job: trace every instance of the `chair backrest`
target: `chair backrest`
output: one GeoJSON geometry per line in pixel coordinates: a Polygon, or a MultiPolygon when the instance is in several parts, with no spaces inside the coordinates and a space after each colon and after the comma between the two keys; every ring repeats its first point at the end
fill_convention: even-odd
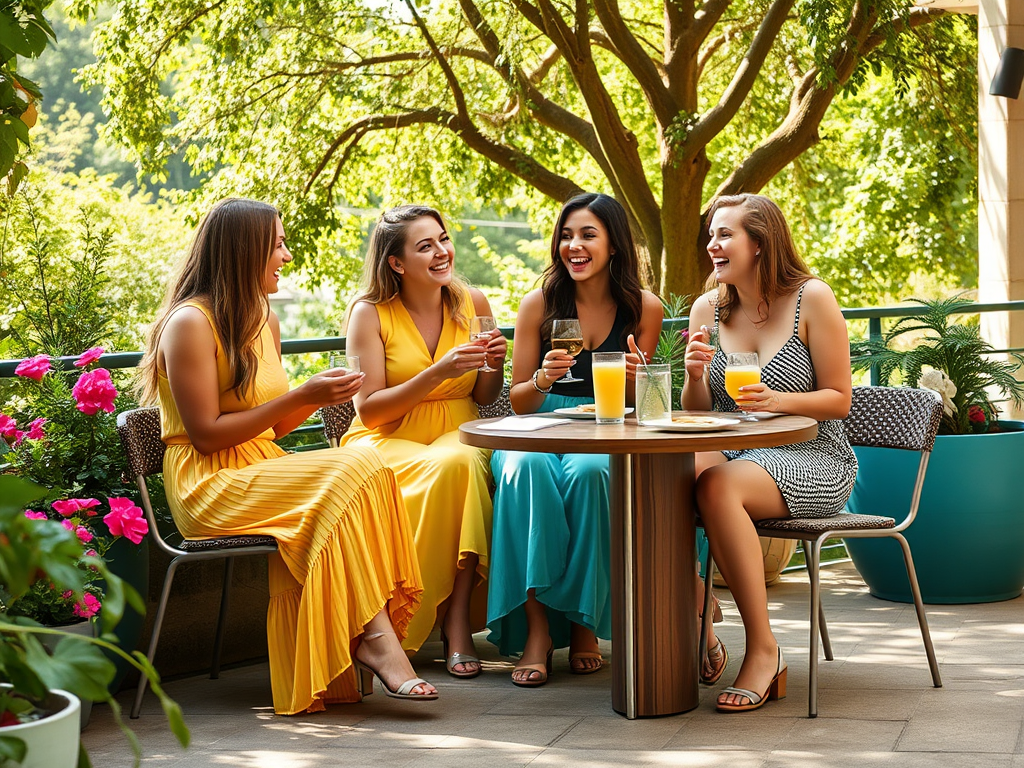
{"type": "Polygon", "coordinates": [[[144,407],[119,413],[117,419],[117,429],[126,453],[130,468],[133,475],[149,476],[163,471],[163,458],[166,447],[161,438],[161,427],[159,409],[155,407],[144,407]]]}
{"type": "MultiPolygon", "coordinates": [[[[329,443],[333,441],[339,441],[349,429],[356,414],[351,401],[338,405],[322,407],[320,411],[324,434],[329,443]]],[[[488,418],[501,417],[513,415],[513,411],[510,403],[510,387],[505,383],[499,396],[492,404],[478,407],[480,418],[488,418]]]]}
{"type": "Polygon", "coordinates": [[[942,402],[937,393],[930,390],[896,387],[854,387],[850,412],[844,423],[848,439],[852,445],[903,449],[928,452],[932,450],[943,412],[942,402]]]}

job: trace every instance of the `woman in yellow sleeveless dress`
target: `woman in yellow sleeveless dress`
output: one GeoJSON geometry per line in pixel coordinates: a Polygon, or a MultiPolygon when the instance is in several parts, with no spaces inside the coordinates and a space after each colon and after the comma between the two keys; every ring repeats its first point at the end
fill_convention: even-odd
{"type": "Polygon", "coordinates": [[[280,550],[269,561],[268,643],[274,710],[281,715],[323,710],[325,702],[358,701],[367,682],[353,670],[353,658],[378,674],[389,695],[412,699],[436,699],[436,689],[415,675],[399,644],[421,599],[422,588],[408,524],[393,474],[375,451],[363,449],[287,454],[272,441],[299,425],[320,406],[349,400],[362,384],[362,376],[338,369],[318,374],[290,392],[280,357],[280,332],[276,316],[268,309],[267,294],[276,291],[280,268],[291,259],[275,208],[247,200],[225,200],[215,206],[202,222],[180,276],[169,294],[166,310],[154,327],[142,368],[144,400],[159,402],[165,452],[164,477],[169,506],[178,528],[187,539],[258,533],[276,538],[280,550]]]}
{"type": "Polygon", "coordinates": [[[478,417],[477,405],[493,402],[500,394],[506,342],[497,329],[471,341],[470,318],[492,315],[484,295],[453,278],[453,249],[439,212],[423,206],[405,206],[384,212],[373,231],[366,260],[367,290],[353,306],[347,337],[348,350],[359,357],[366,380],[354,400],[358,417],[342,441],[343,446],[371,445],[379,449],[397,477],[412,526],[424,586],[423,605],[410,624],[404,647],[416,651],[434,629],[439,606],[447,604],[441,626],[448,672],[457,677],[473,677],[480,673],[480,663],[473,655],[472,628],[483,628],[486,618],[486,568],[491,516],[489,452],[461,444],[457,432],[460,424],[478,417]],[[486,360],[495,371],[479,371],[486,360]]]}

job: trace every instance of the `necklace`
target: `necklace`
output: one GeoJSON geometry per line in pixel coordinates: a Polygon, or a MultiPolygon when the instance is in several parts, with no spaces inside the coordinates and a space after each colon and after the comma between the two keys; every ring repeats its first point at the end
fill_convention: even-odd
{"type": "Polygon", "coordinates": [[[761,302],[758,305],[758,320],[751,319],[741,304],[738,304],[739,308],[746,318],[756,330],[760,330],[769,319],[768,315],[762,319],[760,316],[760,311],[761,302]]]}

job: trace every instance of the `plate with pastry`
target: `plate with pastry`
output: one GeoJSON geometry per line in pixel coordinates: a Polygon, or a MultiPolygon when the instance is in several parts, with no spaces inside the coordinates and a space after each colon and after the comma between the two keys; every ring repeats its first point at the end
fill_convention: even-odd
{"type": "MultiPolygon", "coordinates": [[[[572,407],[555,409],[553,413],[561,416],[575,419],[590,420],[596,419],[596,405],[593,403],[585,403],[572,407]]],[[[624,413],[628,415],[635,410],[631,407],[626,407],[624,413]]]]}
{"type": "Polygon", "coordinates": [[[740,420],[732,418],[684,414],[680,414],[667,419],[648,422],[645,427],[660,431],[693,432],[706,432],[723,430],[737,426],[742,423],[740,420]]]}

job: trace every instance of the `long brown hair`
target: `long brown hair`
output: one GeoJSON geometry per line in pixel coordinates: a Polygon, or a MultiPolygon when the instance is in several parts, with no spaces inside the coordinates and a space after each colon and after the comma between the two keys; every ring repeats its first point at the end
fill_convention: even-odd
{"type": "MultiPolygon", "coordinates": [[[[399,294],[402,276],[393,269],[388,260],[392,255],[401,259],[406,243],[408,224],[422,217],[432,217],[446,233],[447,228],[441,215],[436,209],[422,205],[403,205],[386,210],[381,215],[372,232],[364,265],[364,290],[349,307],[361,300],[374,304],[386,303],[399,294]]],[[[441,287],[442,301],[445,313],[461,326],[468,327],[469,319],[462,306],[467,289],[465,283],[453,274],[450,284],[441,287]]]]}
{"type": "Polygon", "coordinates": [[[179,273],[169,289],[161,311],[149,334],[146,353],[139,367],[140,398],[143,403],[156,402],[158,394],[157,350],[163,329],[170,315],[184,303],[192,301],[201,304],[210,312],[215,330],[226,355],[231,376],[231,388],[242,398],[254,388],[258,363],[255,345],[261,328],[267,320],[270,309],[264,283],[265,272],[275,246],[277,209],[265,203],[244,199],[230,198],[218,202],[201,221],[179,273]]]}
{"type": "Polygon", "coordinates": [[[562,261],[560,252],[561,232],[569,215],[580,209],[586,208],[601,220],[608,232],[611,257],[609,263],[611,294],[616,304],[625,315],[625,326],[620,343],[625,345],[627,335],[637,333],[642,313],[642,287],[639,276],[639,258],[626,213],[621,204],[612,197],[599,193],[586,193],[572,198],[563,205],[554,229],[551,244],[551,261],[543,273],[542,284],[545,312],[541,327],[542,339],[549,339],[553,320],[557,318],[577,318],[574,282],[562,261]]]}
{"type": "MultiPolygon", "coordinates": [[[[723,207],[742,207],[742,225],[747,234],[757,245],[760,251],[756,266],[756,289],[769,311],[772,301],[789,293],[814,276],[798,253],[785,217],[775,202],[763,195],[747,194],[717,197],[711,202],[706,219],[709,228],[716,212],[723,207]]],[[[712,271],[705,284],[705,292],[717,288],[720,321],[727,320],[739,299],[734,285],[719,285],[712,271]]]]}

